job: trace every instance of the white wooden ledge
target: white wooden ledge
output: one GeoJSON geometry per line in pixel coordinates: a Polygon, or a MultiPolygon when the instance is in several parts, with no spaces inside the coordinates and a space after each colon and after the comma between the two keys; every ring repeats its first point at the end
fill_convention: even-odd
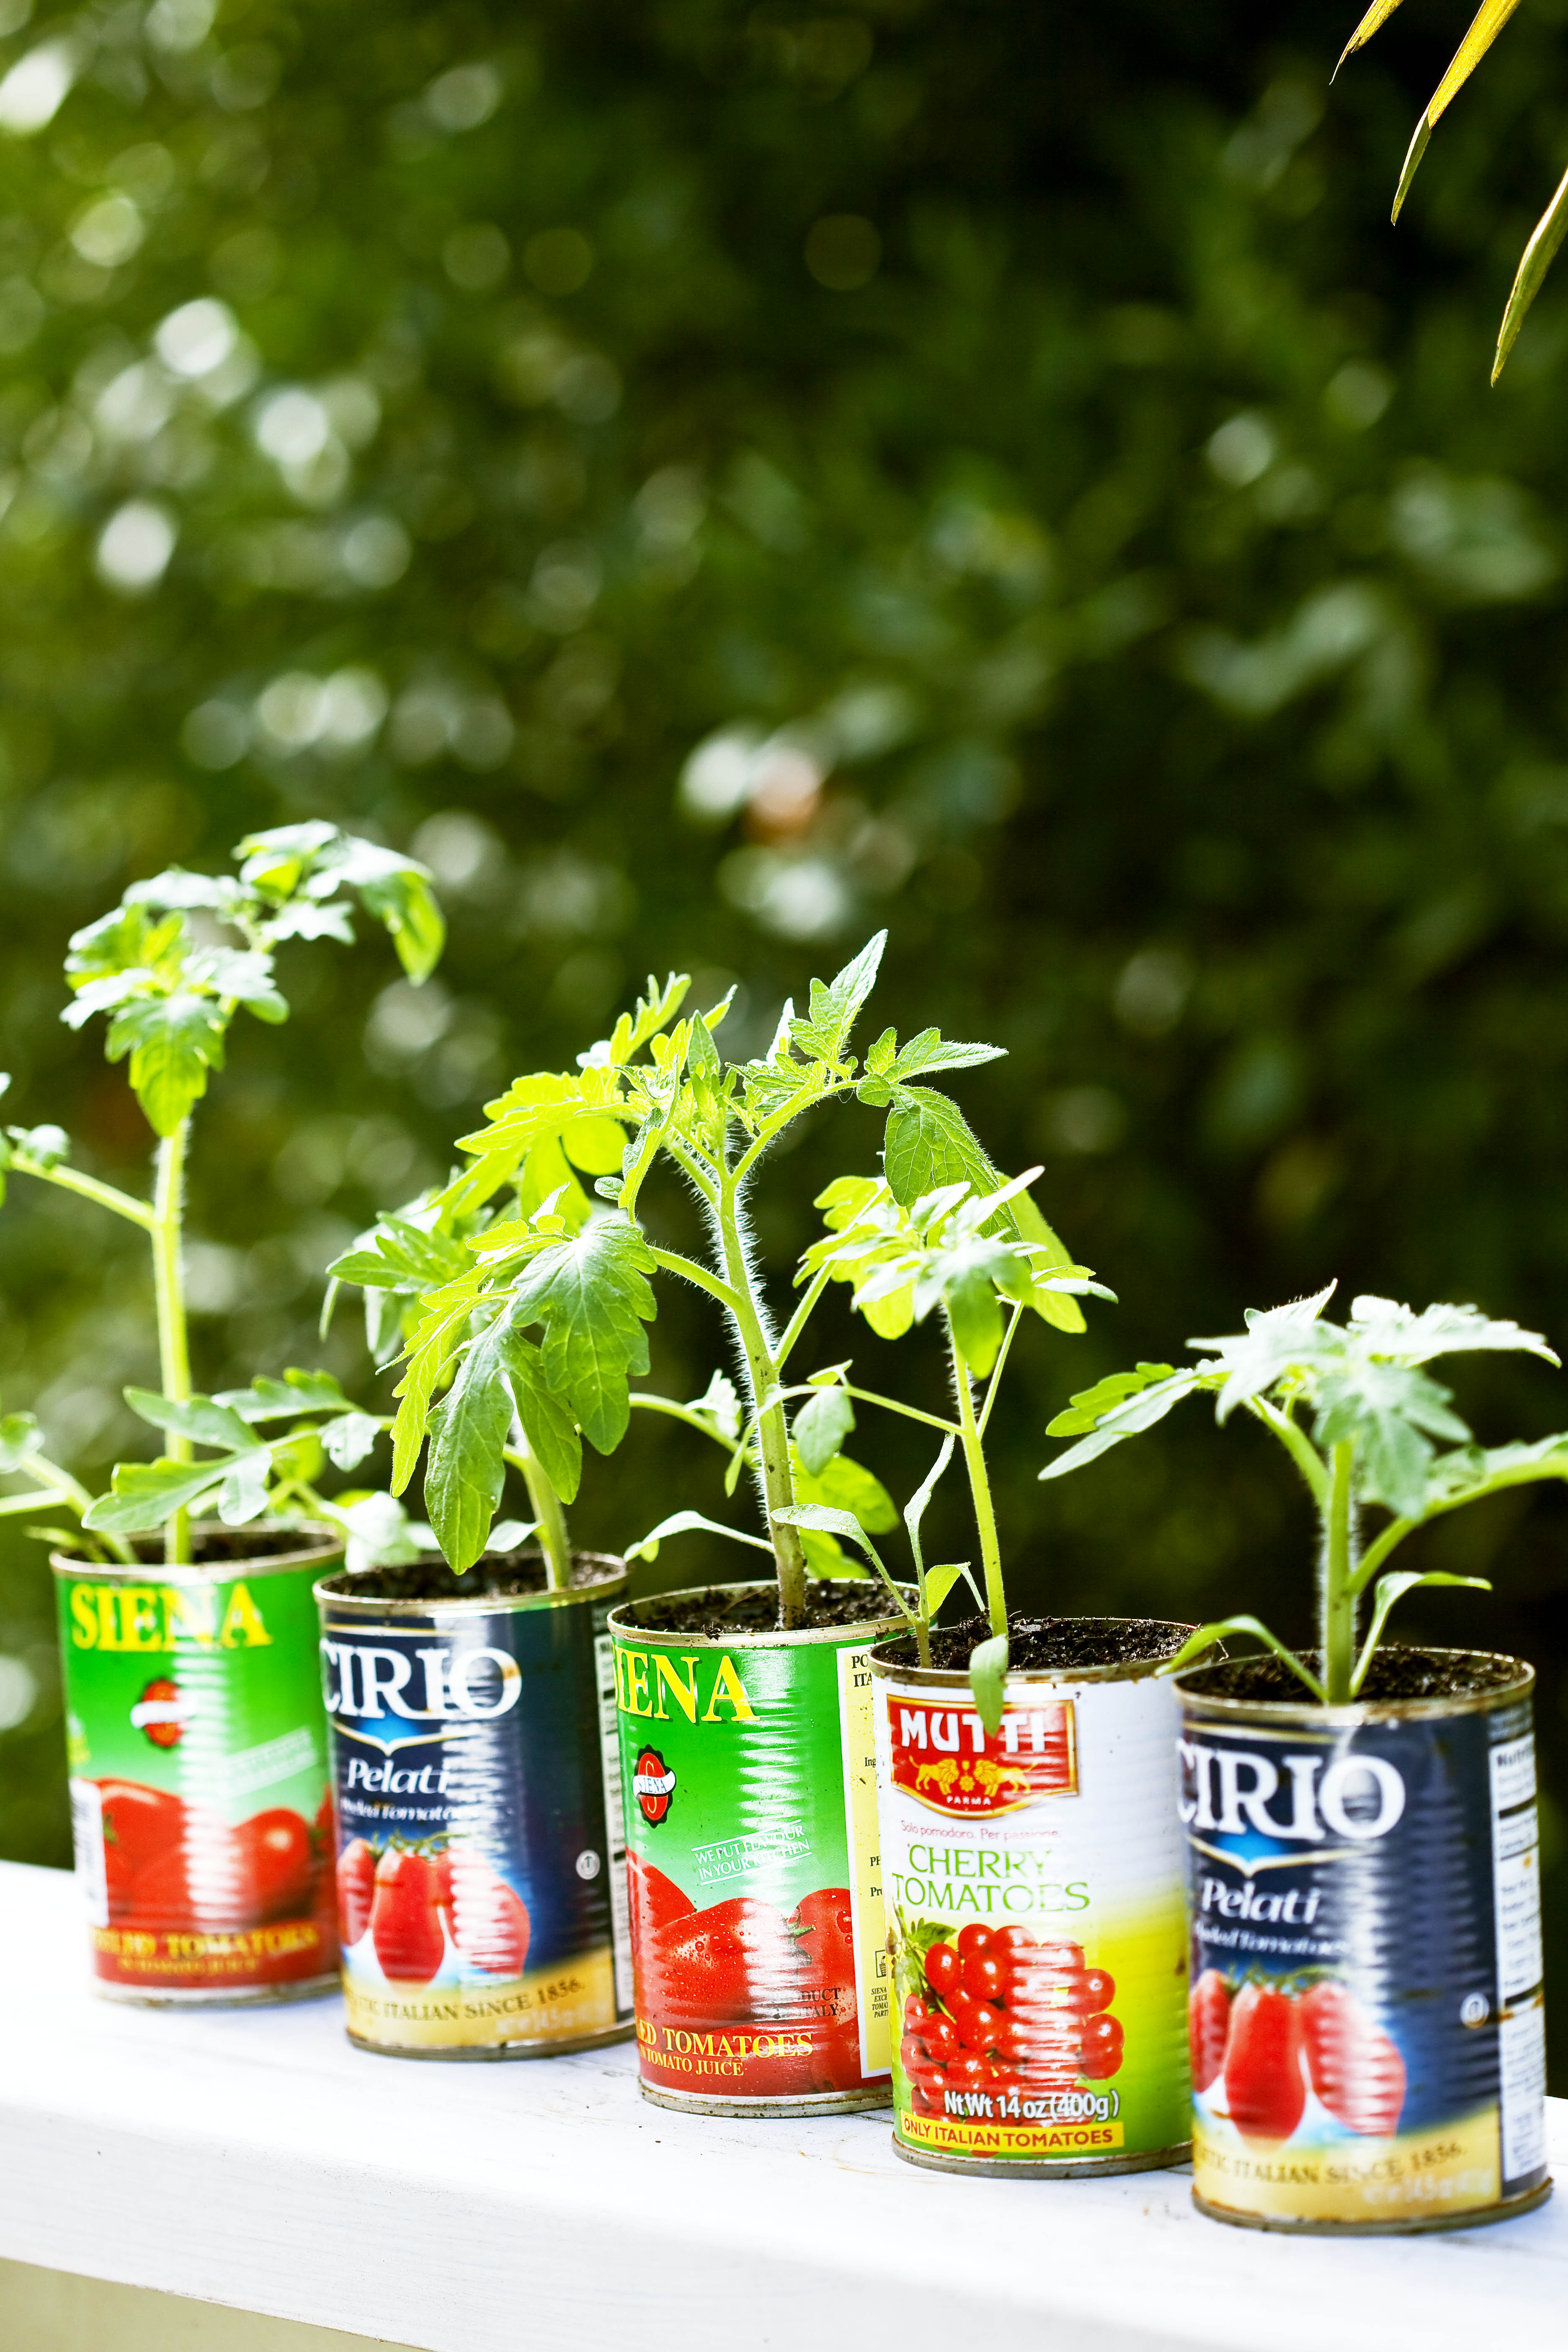
{"type": "MultiPolygon", "coordinates": [[[[1193,2213],[1184,2172],[1057,2183],[970,2181],[919,2171],[894,2159],[885,2114],[758,2126],[675,2115],[639,2100],[630,2047],[547,2062],[450,2064],[378,2059],[348,2047],[335,1999],[245,2012],[149,2012],[99,2000],[85,1990],[77,1893],[66,1874],[0,1864],[0,2256],[444,2352],[577,2352],[601,2342],[647,2352],[733,2352],[737,2345],[868,2352],[996,2340],[1057,2352],[1467,2352],[1486,2345],[1529,2352],[1568,2342],[1568,2185],[1540,2212],[1498,2227],[1399,2241],[1291,2241],[1213,2225],[1193,2213]]],[[[1568,2102],[1552,2103],[1552,2152],[1568,2174],[1568,2102]]]]}

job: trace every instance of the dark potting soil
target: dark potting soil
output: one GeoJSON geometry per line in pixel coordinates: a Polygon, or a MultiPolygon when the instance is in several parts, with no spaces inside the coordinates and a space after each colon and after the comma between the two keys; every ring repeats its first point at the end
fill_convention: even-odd
{"type": "MultiPolygon", "coordinates": [[[[529,1597],[547,1590],[548,1578],[542,1555],[534,1549],[489,1554],[460,1574],[436,1554],[412,1563],[379,1568],[352,1575],[344,1572],[329,1580],[328,1590],[350,1597],[411,1601],[529,1597]]],[[[591,1588],[624,1574],[623,1563],[595,1554],[577,1553],[573,1556],[571,1585],[574,1590],[591,1588]]]]}
{"type": "MultiPolygon", "coordinates": [[[[1377,1652],[1358,1696],[1359,1701],[1396,1701],[1477,1696],[1508,1687],[1519,1679],[1517,1663],[1479,1653],[1452,1652],[1392,1644],[1377,1652]]],[[[1247,1700],[1285,1700],[1300,1706],[1312,1706],[1311,1696],[1281,1660],[1268,1654],[1232,1659],[1194,1670],[1182,1680],[1194,1694],[1247,1700]]],[[[1319,1671],[1319,1653],[1310,1650],[1299,1654],[1310,1670],[1319,1671]]]]}
{"type": "MultiPolygon", "coordinates": [[[[193,1565],[218,1567],[323,1550],[334,1540],[330,1530],[316,1525],[307,1527],[250,1526],[229,1528],[205,1524],[192,1528],[193,1565]]],[[[151,1568],[163,1566],[164,1547],[162,1536],[132,1538],[132,1546],[138,1561],[151,1568]]],[[[62,1546],[62,1556],[87,1566],[117,1565],[91,1560],[62,1546]]]]}
{"type": "MultiPolygon", "coordinates": [[[[1012,1671],[1055,1672],[1163,1661],[1176,1654],[1192,1628],[1162,1621],[1086,1617],[1031,1618],[1014,1612],[1008,1620],[1009,1665],[1012,1671]]],[[[977,1615],[954,1625],[933,1629],[931,1638],[931,1666],[947,1671],[966,1671],[973,1650],[991,1636],[990,1621],[977,1615]]],[[[919,1655],[912,1637],[901,1637],[879,1653],[900,1665],[916,1665],[919,1655]]]]}
{"type": "MultiPolygon", "coordinates": [[[[693,1634],[721,1641],[731,1634],[771,1633],[778,1630],[777,1589],[716,1586],[678,1596],[657,1596],[634,1604],[635,1622],[651,1631],[693,1634]]],[[[893,1606],[881,1582],[858,1579],[807,1580],[805,1613],[798,1630],[808,1631],[877,1622],[893,1614],[893,1606]]]]}

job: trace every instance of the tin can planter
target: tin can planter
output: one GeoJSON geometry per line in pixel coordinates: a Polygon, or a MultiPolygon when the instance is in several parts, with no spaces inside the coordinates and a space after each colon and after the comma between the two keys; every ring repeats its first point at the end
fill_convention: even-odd
{"type": "Polygon", "coordinates": [[[337,1945],[326,1735],[317,1675],[313,1582],[342,1550],[326,1529],[195,1527],[195,1566],[102,1564],[55,1553],[77,1874],[86,1895],[93,1989],[109,1997],[155,2005],[270,2001],[336,1990],[337,1945]]]}
{"type": "Polygon", "coordinates": [[[631,2033],[632,1980],[612,1655],[605,1619],[627,1580],[620,1560],[577,1553],[571,1589],[549,1590],[539,1553],[489,1554],[459,1578],[439,1558],[319,1583],[323,1688],[333,1748],[343,1987],[350,2040],[380,2054],[448,2060],[545,2057],[626,2039],[631,2033]]]}
{"type": "Polygon", "coordinates": [[[1175,1690],[1153,1670],[1180,1648],[1189,1628],[1136,1620],[1017,1621],[998,1731],[986,1734],[963,1670],[919,1666],[906,1640],[872,1658],[880,1840],[900,2031],[893,2069],[895,2150],[910,2162],[943,2170],[1001,2177],[1061,2178],[1170,2166],[1187,2156],[1188,2099],[1181,1832],[1172,1816],[1169,1748],[1180,1721],[1175,1690]]]}
{"type": "Polygon", "coordinates": [[[891,2055],[889,1969],[877,1834],[869,1647],[902,1621],[850,1614],[877,1601],[862,1581],[812,1586],[814,1609],[842,1612],[842,1621],[784,1634],[774,1626],[778,1588],[770,1582],[679,1593],[618,1608],[611,1618],[628,1837],[639,2063],[643,2095],[658,2105],[717,2114],[789,2116],[887,2105],[891,2055]]]}
{"type": "Polygon", "coordinates": [[[1194,2200],[1212,2218],[1265,2230],[1371,2234],[1473,2226],[1529,2210],[1549,2195],[1544,2134],[1544,2039],[1531,1668],[1509,1657],[1391,1647],[1373,1659],[1371,1696],[1332,1709],[1294,1702],[1295,1685],[1273,1661],[1246,1659],[1183,1674],[1181,1767],[1191,1916],[1194,2200]]]}

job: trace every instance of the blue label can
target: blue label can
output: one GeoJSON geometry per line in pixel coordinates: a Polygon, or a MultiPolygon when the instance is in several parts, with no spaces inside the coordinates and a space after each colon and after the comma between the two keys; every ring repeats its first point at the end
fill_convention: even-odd
{"type": "Polygon", "coordinates": [[[1194,1670],[1181,1677],[1180,1810],[1187,1843],[1194,2200],[1213,2217],[1267,2229],[1384,2232],[1471,2225],[1524,2210],[1549,2194],[1544,2133],[1545,2051],[1531,1669],[1515,1661],[1443,1652],[1418,1654],[1473,1685],[1465,1696],[1315,1707],[1246,1696],[1261,1676],[1253,1661],[1194,1670]]]}
{"type": "Polygon", "coordinates": [[[609,1610],[626,1585],[622,1562],[578,1554],[571,1590],[549,1591],[536,1554],[487,1557],[459,1580],[438,1559],[319,1582],[323,1693],[332,1741],[342,1973],[351,2041],[388,2054],[452,2058],[549,2055],[626,2038],[632,2031],[631,1954],[609,1610]]]}

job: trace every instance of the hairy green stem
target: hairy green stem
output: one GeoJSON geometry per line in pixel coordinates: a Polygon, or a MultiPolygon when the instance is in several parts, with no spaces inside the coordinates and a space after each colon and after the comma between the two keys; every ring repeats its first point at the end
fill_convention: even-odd
{"type": "Polygon", "coordinates": [[[742,1240],[737,1181],[732,1176],[725,1180],[716,1213],[729,1293],[727,1303],[744,1353],[756,1421],[769,1528],[778,1571],[781,1628],[787,1631],[801,1624],[805,1613],[806,1563],[799,1530],[773,1517],[773,1511],[795,1507],[795,1497],[790,1463],[788,1424],[779,1388],[777,1365],[767,1340],[742,1240]]]}
{"type": "Polygon", "coordinates": [[[1255,1398],[1248,1402],[1248,1409],[1276,1435],[1291,1456],[1321,1510],[1325,1507],[1330,1486],[1321,1458],[1310,1441],[1290,1415],[1264,1399],[1255,1398]]]}
{"type": "Polygon", "coordinates": [[[10,1165],[14,1171],[67,1189],[151,1231],[154,1223],[154,1210],[146,1203],[64,1164],[47,1168],[19,1151],[14,1153],[10,1165]]]}
{"type": "Polygon", "coordinates": [[[697,1430],[720,1445],[732,1456],[742,1449],[741,1442],[731,1438],[710,1419],[693,1409],[653,1393],[630,1391],[627,1399],[631,1406],[657,1412],[677,1420],[697,1430]]]}
{"type": "Polygon", "coordinates": [[[773,1352],[775,1366],[781,1374],[830,1277],[830,1269],[824,1265],[817,1272],[783,1334],[773,1352]]]}
{"type": "MultiPolygon", "coordinates": [[[[187,1318],[184,1296],[183,1254],[184,1181],[190,1127],[188,1116],[159,1146],[152,1230],[153,1256],[163,1394],[175,1402],[187,1402],[192,1392],[187,1318]]],[[[165,1563],[188,1563],[191,1557],[188,1511],[174,1513],[165,1530],[165,1563]]],[[[168,1457],[178,1462],[193,1459],[190,1440],[177,1432],[167,1433],[168,1457]]]]}
{"type": "Polygon", "coordinates": [[[970,1376],[949,1322],[948,1334],[954,1384],[958,1402],[960,1439],[972,1493],[984,1571],[989,1620],[994,1638],[1007,1635],[1007,1612],[996,1526],[981,1433],[975,1415],[970,1376]]]}
{"type": "Polygon", "coordinates": [[[684,1279],[703,1289],[717,1299],[732,1315],[738,1315],[742,1292],[682,1254],[653,1248],[651,1252],[656,1265],[684,1279]]]}
{"type": "Polygon", "coordinates": [[[988,1381],[984,1403],[978,1416],[977,1425],[980,1435],[984,1438],[999,1389],[1007,1357],[1025,1311],[1022,1303],[1016,1303],[988,1381]]]}
{"type": "Polygon", "coordinates": [[[1325,1508],[1321,1617],[1321,1667],[1326,1699],[1330,1706],[1350,1703],[1354,1664],[1355,1610],[1353,1515],[1352,1492],[1355,1449],[1350,1441],[1341,1441],[1331,1448],[1329,1487],[1325,1508]]]}

